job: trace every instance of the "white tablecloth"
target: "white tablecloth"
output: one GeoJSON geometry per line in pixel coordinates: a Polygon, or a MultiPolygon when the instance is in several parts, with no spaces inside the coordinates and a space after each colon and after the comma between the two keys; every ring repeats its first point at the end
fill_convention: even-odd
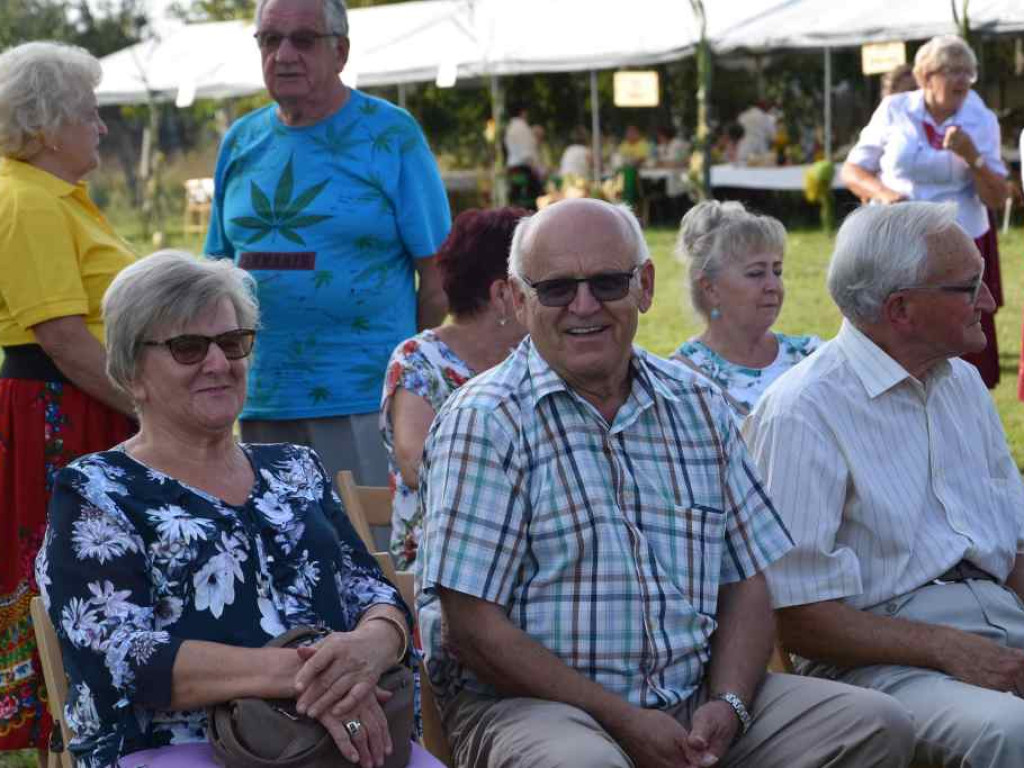
{"type": "MultiPolygon", "coordinates": [[[[756,167],[725,164],[712,166],[711,175],[711,187],[717,187],[793,191],[802,191],[804,187],[804,175],[809,165],[771,167],[756,167]]],[[[832,189],[842,189],[846,187],[840,179],[838,163],[832,183],[832,189]]]]}

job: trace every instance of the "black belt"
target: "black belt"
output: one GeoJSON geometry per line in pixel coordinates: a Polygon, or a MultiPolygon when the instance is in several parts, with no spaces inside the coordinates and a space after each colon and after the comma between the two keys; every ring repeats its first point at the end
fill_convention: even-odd
{"type": "Polygon", "coordinates": [[[3,348],[3,362],[0,366],[0,379],[14,379],[29,380],[58,383],[70,383],[54,362],[39,345],[32,344],[9,346],[3,348]]]}
{"type": "Polygon", "coordinates": [[[976,566],[972,563],[966,560],[962,560],[935,579],[932,583],[950,583],[963,582],[969,580],[982,580],[998,582],[998,579],[984,570],[976,566]]]}

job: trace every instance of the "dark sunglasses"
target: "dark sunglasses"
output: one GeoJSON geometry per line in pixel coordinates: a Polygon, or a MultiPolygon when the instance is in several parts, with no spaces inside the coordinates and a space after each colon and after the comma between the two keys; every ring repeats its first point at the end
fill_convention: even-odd
{"type": "Polygon", "coordinates": [[[287,39],[295,50],[302,52],[310,52],[321,38],[340,37],[338,33],[321,33],[310,31],[299,31],[287,34],[272,32],[258,32],[253,35],[262,51],[269,52],[274,52],[278,50],[283,41],[287,39]]]}
{"type": "Polygon", "coordinates": [[[163,341],[142,341],[144,346],[166,346],[177,363],[184,365],[195,365],[205,360],[211,343],[216,343],[228,360],[236,360],[249,356],[252,350],[256,332],[252,329],[237,329],[214,336],[191,334],[180,335],[163,341]]]}
{"type": "Polygon", "coordinates": [[[605,272],[583,278],[555,278],[534,283],[524,277],[522,281],[535,292],[540,304],[549,307],[564,307],[573,302],[580,283],[587,283],[591,293],[596,300],[603,303],[621,299],[628,293],[632,279],[640,268],[639,265],[626,272],[605,272]]]}

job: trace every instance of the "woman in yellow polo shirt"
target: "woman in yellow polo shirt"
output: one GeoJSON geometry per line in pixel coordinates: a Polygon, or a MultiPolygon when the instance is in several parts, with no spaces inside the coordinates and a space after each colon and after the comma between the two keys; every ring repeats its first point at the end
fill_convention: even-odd
{"type": "Polygon", "coordinates": [[[46,746],[51,726],[43,695],[42,680],[29,617],[29,601],[38,588],[33,573],[34,559],[43,538],[51,484],[57,471],[76,456],[112,447],[132,434],[131,402],[110,383],[105,372],[106,359],[100,301],[113,276],[135,259],[127,244],[117,236],[90,199],[82,178],[98,165],[98,143],[107,130],[98,113],[94,90],[102,75],[98,61],[83,49],[47,42],[20,45],[0,55],[0,344],[5,354],[0,372],[0,751],[46,746]]]}

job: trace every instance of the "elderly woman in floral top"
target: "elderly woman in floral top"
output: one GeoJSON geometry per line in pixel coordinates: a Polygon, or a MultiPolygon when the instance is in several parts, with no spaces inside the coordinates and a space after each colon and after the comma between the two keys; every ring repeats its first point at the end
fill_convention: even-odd
{"type": "Polygon", "coordinates": [[[671,358],[699,371],[720,387],[738,418],[744,418],[771,383],[818,348],[822,342],[817,336],[784,334],[772,331],[784,301],[783,265],[786,231],[777,219],[748,212],[741,203],[709,201],[696,205],[682,218],[676,251],[677,258],[687,269],[692,307],[707,321],[704,332],[680,345],[671,358]]]}
{"type": "Polygon", "coordinates": [[[140,423],[139,434],[111,450],[81,458],[59,473],[51,502],[49,528],[37,562],[38,583],[61,642],[69,686],[67,719],[76,736],[69,745],[79,767],[140,763],[121,756],[142,751],[148,763],[153,748],[206,740],[206,706],[238,697],[296,698],[298,710],[324,723],[347,758],[369,768],[393,748],[376,692],[379,675],[407,655],[409,617],[395,589],[385,579],[351,527],[316,454],[294,445],[242,445],[231,432],[245,399],[247,369],[258,317],[249,275],[228,263],[199,260],[184,254],[163,251],[120,272],[104,298],[109,377],[135,401],[140,423]],[[296,625],[314,625],[333,630],[315,646],[294,650],[262,647],[275,636],[296,625]]]}
{"type": "Polygon", "coordinates": [[[419,465],[427,433],[434,417],[449,395],[467,380],[501,362],[526,333],[515,317],[507,278],[509,250],[515,225],[528,212],[517,207],[492,210],[468,210],[459,215],[436,257],[452,317],[447,325],[427,330],[403,342],[394,351],[388,365],[381,405],[381,427],[389,461],[389,470],[393,499],[391,550],[398,569],[408,569],[415,560],[422,518],[417,495],[419,465]]]}

